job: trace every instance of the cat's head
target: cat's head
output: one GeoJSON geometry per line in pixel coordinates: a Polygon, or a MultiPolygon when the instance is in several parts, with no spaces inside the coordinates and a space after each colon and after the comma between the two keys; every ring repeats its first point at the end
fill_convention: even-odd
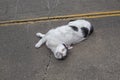
{"type": "Polygon", "coordinates": [[[55,58],[61,60],[61,59],[65,59],[66,55],[67,57],[67,52],[68,50],[65,44],[59,44],[56,49],[55,53],[54,54],[55,58]]]}

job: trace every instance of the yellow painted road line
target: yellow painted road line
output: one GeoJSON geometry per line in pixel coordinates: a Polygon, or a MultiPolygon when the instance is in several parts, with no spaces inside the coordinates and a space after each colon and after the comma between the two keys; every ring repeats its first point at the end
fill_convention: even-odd
{"type": "Polygon", "coordinates": [[[68,15],[60,16],[46,17],[35,18],[29,19],[15,20],[6,21],[2,21],[0,22],[0,26],[14,25],[17,24],[25,24],[30,23],[41,22],[52,21],[65,20],[75,19],[84,18],[100,18],[105,17],[116,16],[120,16],[120,11],[109,11],[105,12],[97,12],[82,14],[78,14],[68,15]]]}

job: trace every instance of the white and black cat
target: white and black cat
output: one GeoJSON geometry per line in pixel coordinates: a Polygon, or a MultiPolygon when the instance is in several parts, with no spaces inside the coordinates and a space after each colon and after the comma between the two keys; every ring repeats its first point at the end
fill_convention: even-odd
{"type": "Polygon", "coordinates": [[[53,52],[56,59],[62,59],[66,57],[67,55],[67,53],[68,49],[72,49],[72,46],[70,45],[78,43],[83,40],[87,38],[93,31],[94,30],[93,27],[89,21],[85,20],[74,20],[70,21],[67,25],[63,25],[58,27],[54,29],[49,30],[46,34],[38,33],[36,33],[36,36],[41,37],[42,37],[39,41],[35,46],[37,48],[42,47],[40,46],[44,43],[46,43],[46,46],[53,52]]]}

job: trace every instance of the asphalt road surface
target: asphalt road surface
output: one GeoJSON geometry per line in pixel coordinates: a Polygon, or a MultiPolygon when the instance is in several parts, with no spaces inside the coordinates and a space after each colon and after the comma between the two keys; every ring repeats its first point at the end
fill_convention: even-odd
{"type": "MultiPolygon", "coordinates": [[[[49,21],[40,22],[29,24],[31,23],[9,25],[9,24],[0,26],[0,80],[120,80],[120,25],[120,16],[108,16],[110,17],[92,18],[87,18],[93,25],[95,29],[94,33],[86,40],[80,43],[73,46],[73,49],[70,50],[69,53],[68,57],[64,60],[60,61],[55,59],[51,51],[44,45],[41,48],[37,49],[34,46],[37,42],[40,39],[34,35],[38,32],[46,33],[49,29],[54,28],[61,25],[66,24],[70,21],[69,20],[65,20],[49,21]]],[[[0,0],[0,22],[5,21],[15,20],[32,19],[40,17],[60,16],[67,15],[80,14],[97,12],[116,11],[120,11],[120,0],[0,0]]]]}

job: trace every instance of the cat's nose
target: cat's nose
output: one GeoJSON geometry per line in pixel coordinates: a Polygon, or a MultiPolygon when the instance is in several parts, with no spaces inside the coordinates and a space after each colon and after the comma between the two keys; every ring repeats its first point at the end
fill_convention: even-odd
{"type": "Polygon", "coordinates": [[[66,58],[66,54],[65,56],[61,53],[57,53],[56,55],[56,59],[60,60],[64,60],[66,58]]]}
{"type": "Polygon", "coordinates": [[[65,60],[66,58],[66,56],[61,56],[63,57],[58,60],[65,60]]]}

